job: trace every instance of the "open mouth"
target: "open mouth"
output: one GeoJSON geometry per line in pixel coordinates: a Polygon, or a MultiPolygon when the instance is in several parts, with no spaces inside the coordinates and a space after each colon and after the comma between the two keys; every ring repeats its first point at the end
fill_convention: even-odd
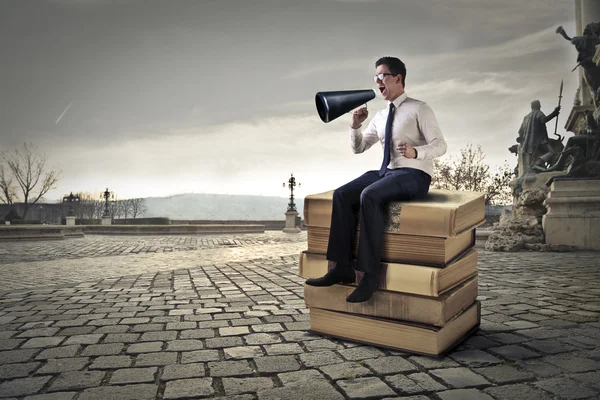
{"type": "Polygon", "coordinates": [[[379,86],[380,93],[381,93],[383,94],[386,88],[385,86],[379,86]]]}

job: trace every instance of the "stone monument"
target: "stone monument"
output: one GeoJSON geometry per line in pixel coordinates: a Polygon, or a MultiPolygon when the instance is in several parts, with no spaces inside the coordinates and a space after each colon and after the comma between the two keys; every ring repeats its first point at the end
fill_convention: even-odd
{"type": "Polygon", "coordinates": [[[489,237],[485,249],[511,251],[522,249],[539,250],[600,249],[600,21],[600,0],[575,0],[576,22],[577,35],[571,38],[561,26],[555,32],[574,45],[577,54],[575,70],[579,69],[579,85],[565,128],[575,134],[563,145],[563,139],[559,134],[557,139],[547,138],[545,125],[560,108],[560,99],[562,95],[562,82],[558,108],[547,117],[541,112],[538,102],[531,102],[532,112],[525,116],[519,132],[518,144],[508,149],[518,155],[518,166],[515,172],[516,178],[510,183],[514,199],[513,212],[502,216],[499,224],[489,237]]]}
{"type": "Polygon", "coordinates": [[[518,163],[514,173],[516,177],[509,184],[512,190],[513,198],[513,204],[512,211],[503,213],[498,224],[495,225],[485,244],[486,250],[501,251],[536,250],[549,250],[544,244],[544,237],[542,229],[542,217],[547,211],[543,204],[549,190],[544,183],[554,174],[558,176],[559,172],[545,172],[539,171],[555,164],[564,146],[562,144],[563,138],[556,133],[557,123],[554,132],[557,139],[549,139],[546,124],[554,119],[558,119],[563,86],[561,81],[559,96],[559,104],[549,115],[545,115],[541,110],[540,100],[533,100],[530,104],[531,110],[524,118],[518,131],[517,144],[510,147],[509,151],[517,155],[518,163]]]}
{"type": "MultiPolygon", "coordinates": [[[[570,39],[560,26],[556,31],[574,44],[577,51],[577,67],[583,70],[580,74],[584,77],[580,82],[580,93],[586,93],[588,102],[582,109],[581,104],[575,104],[571,115],[576,116],[568,121],[567,126],[576,136],[570,137],[556,162],[545,171],[559,174],[550,178],[546,183],[550,191],[544,203],[548,211],[544,216],[542,222],[546,243],[556,245],[569,245],[584,250],[600,250],[600,22],[590,22],[584,28],[581,35],[570,39]],[[569,126],[574,120],[578,124],[569,126]]],[[[600,21],[600,3],[595,1],[597,17],[600,21]]]]}
{"type": "Polygon", "coordinates": [[[63,199],[63,203],[69,203],[68,214],[65,218],[65,222],[66,226],[75,226],[75,222],[76,218],[74,214],[74,210],[73,206],[74,202],[76,205],[80,200],[79,196],[73,195],[72,191],[69,196],[64,196],[63,199]]]}

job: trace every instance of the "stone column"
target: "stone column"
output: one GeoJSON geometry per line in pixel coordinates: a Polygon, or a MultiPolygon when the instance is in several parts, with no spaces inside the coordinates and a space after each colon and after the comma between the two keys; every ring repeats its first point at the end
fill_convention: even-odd
{"type": "Polygon", "coordinates": [[[74,216],[66,216],[66,226],[75,226],[75,221],[76,217],[74,216]]]}
{"type": "Polygon", "coordinates": [[[112,218],[109,216],[103,216],[102,218],[101,225],[111,225],[112,223],[112,218]]]}

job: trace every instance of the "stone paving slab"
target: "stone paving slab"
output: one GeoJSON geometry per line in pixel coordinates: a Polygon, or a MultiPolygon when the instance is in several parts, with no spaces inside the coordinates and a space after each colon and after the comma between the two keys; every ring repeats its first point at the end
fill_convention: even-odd
{"type": "MultiPolygon", "coordinates": [[[[479,299],[482,303],[481,328],[445,358],[427,357],[325,337],[309,332],[308,313],[303,300],[303,280],[298,275],[298,248],[306,243],[261,245],[271,257],[252,258],[260,253],[258,245],[246,260],[231,261],[227,252],[207,265],[197,261],[202,250],[165,254],[97,257],[61,261],[78,263],[81,270],[96,270],[87,263],[104,258],[107,266],[124,259],[120,276],[95,277],[59,287],[38,285],[29,288],[5,290],[0,297],[0,398],[31,399],[167,399],[200,398],[256,399],[353,399],[357,398],[466,399],[598,399],[600,395],[600,257],[594,252],[558,253],[502,253],[480,252],[479,299]],[[145,272],[134,274],[136,264],[144,264],[145,272]]],[[[38,270],[53,261],[37,261],[38,270]]]]}

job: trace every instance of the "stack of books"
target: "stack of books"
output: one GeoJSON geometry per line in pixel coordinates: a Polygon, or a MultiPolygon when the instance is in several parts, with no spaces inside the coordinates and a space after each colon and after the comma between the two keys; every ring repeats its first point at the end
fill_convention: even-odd
{"type": "MultiPolygon", "coordinates": [[[[480,304],[478,300],[478,254],[475,248],[475,228],[485,222],[485,204],[483,193],[432,189],[426,198],[418,201],[393,202],[388,205],[381,257],[382,272],[380,286],[371,299],[362,303],[347,303],[346,298],[356,287],[363,274],[357,271],[354,284],[338,284],[327,287],[304,286],[305,303],[310,310],[310,331],[352,341],[420,354],[441,356],[450,351],[480,326],[480,304]]],[[[308,238],[307,249],[300,254],[299,273],[303,278],[317,278],[326,274],[330,264],[326,258],[332,207],[333,191],[306,196],[304,200],[304,218],[308,238]]],[[[352,252],[355,258],[360,230],[359,224],[352,252]]]]}

